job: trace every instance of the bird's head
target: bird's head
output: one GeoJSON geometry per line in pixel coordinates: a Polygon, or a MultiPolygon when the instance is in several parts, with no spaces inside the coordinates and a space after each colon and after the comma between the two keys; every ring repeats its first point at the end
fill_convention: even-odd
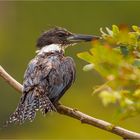
{"type": "Polygon", "coordinates": [[[91,35],[85,35],[72,33],[65,29],[60,27],[57,27],[53,28],[45,32],[38,38],[37,43],[36,45],[39,50],[45,47],[46,49],[48,46],[48,50],[52,47],[54,49],[56,48],[53,46],[59,46],[59,48],[63,50],[68,46],[70,46],[80,42],[87,41],[91,41],[95,39],[100,39],[100,37],[91,35]]]}

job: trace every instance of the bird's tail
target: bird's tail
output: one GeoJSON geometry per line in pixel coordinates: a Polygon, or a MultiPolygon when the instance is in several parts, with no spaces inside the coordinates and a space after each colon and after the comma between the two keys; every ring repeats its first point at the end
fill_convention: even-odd
{"type": "Polygon", "coordinates": [[[7,126],[9,124],[13,123],[17,123],[21,124],[25,122],[25,120],[33,121],[36,115],[36,111],[40,110],[43,114],[44,116],[45,114],[45,113],[49,111],[49,112],[52,111],[56,111],[55,107],[54,106],[51,102],[47,96],[48,95],[42,94],[41,94],[32,93],[36,91],[31,91],[27,93],[25,93],[23,94],[20,101],[18,106],[15,111],[10,117],[8,121],[7,120],[5,126],[7,126]]]}

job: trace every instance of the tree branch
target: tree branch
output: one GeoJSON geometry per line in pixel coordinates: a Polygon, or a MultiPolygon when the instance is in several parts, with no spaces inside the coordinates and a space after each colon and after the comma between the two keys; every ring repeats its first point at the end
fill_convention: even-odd
{"type": "Polygon", "coordinates": [[[3,69],[1,65],[0,66],[0,75],[5,81],[19,92],[22,92],[22,85],[18,82],[12,77],[3,69]]]}
{"type": "MultiPolygon", "coordinates": [[[[104,130],[115,134],[122,137],[122,138],[127,139],[140,139],[140,134],[123,128],[118,126],[114,126],[114,125],[108,122],[98,119],[95,118],[81,112],[75,109],[73,109],[69,107],[67,107],[63,105],[59,105],[55,108],[57,108],[58,113],[74,118],[81,121],[81,123],[83,123],[91,125],[99,128],[104,130]]],[[[6,72],[2,67],[1,65],[0,67],[0,76],[10,85],[17,90],[17,91],[22,92],[22,90],[23,86],[19,83],[6,72]]]]}

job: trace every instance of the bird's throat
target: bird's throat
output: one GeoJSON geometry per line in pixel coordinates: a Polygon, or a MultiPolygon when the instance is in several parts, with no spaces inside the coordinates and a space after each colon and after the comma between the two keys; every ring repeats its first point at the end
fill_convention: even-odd
{"type": "Polygon", "coordinates": [[[62,48],[63,47],[58,44],[50,44],[52,45],[47,45],[42,48],[41,50],[37,51],[38,55],[40,55],[46,53],[59,52],[64,52],[64,49],[62,48]]]}

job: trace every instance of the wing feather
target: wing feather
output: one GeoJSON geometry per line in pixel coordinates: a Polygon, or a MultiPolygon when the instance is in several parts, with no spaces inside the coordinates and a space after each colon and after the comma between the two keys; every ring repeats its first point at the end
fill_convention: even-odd
{"type": "Polygon", "coordinates": [[[26,71],[24,76],[23,87],[23,93],[19,102],[18,106],[15,111],[10,117],[6,124],[19,122],[20,123],[24,123],[27,119],[31,121],[35,118],[36,112],[38,110],[39,110],[44,114],[49,111],[56,111],[56,110],[53,104],[59,100],[63,95],[67,89],[71,86],[74,81],[75,77],[75,65],[73,59],[69,57],[67,57],[51,54],[53,55],[45,56],[38,56],[31,60],[26,71]]]}

